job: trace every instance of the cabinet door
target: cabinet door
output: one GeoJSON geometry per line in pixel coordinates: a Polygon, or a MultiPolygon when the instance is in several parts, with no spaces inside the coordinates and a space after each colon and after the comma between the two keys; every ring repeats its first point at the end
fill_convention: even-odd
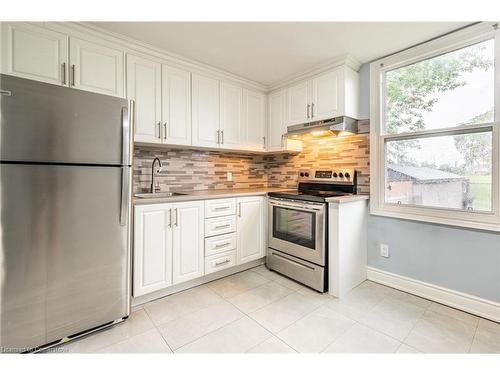
{"type": "Polygon", "coordinates": [[[336,70],[318,77],[313,80],[313,95],[312,102],[313,104],[311,113],[313,121],[317,121],[336,117],[341,115],[341,97],[342,77],[341,70],[336,70]]]}
{"type": "Polygon", "coordinates": [[[195,201],[193,202],[184,202],[173,204],[173,283],[176,284],[190,280],[204,275],[204,201],[195,201]]]}
{"type": "Polygon", "coordinates": [[[172,231],[170,218],[171,208],[171,204],[156,204],[154,205],[139,205],[135,207],[134,228],[134,270],[133,295],[136,297],[162,289],[172,285],[172,231]]]}
{"type": "Polygon", "coordinates": [[[285,118],[285,90],[280,90],[269,95],[268,131],[268,151],[279,151],[284,149],[284,143],[283,134],[286,133],[285,118]]]}
{"type": "Polygon", "coordinates": [[[287,90],[287,125],[302,124],[311,121],[310,112],[310,97],[311,85],[310,81],[306,81],[290,87],[287,90]]]}
{"type": "Polygon", "coordinates": [[[163,143],[178,145],[191,145],[191,78],[189,72],[164,65],[162,65],[162,108],[163,130],[163,143]]]}
{"type": "Polygon", "coordinates": [[[97,93],[111,95],[120,97],[124,97],[124,55],[123,51],[100,45],[76,38],[70,38],[70,85],[76,88],[97,93]]]}
{"type": "Polygon", "coordinates": [[[225,82],[221,82],[220,87],[220,114],[221,118],[220,122],[221,136],[221,147],[226,148],[235,149],[242,148],[243,144],[242,110],[243,94],[243,88],[225,82]]]}
{"type": "Polygon", "coordinates": [[[195,146],[218,147],[219,115],[219,81],[214,79],[194,74],[192,76],[192,144],[195,146]]]}
{"type": "Polygon", "coordinates": [[[256,151],[263,151],[267,148],[266,125],[265,119],[266,105],[266,96],[261,93],[244,89],[243,94],[243,120],[244,136],[243,145],[245,149],[256,151]]]}
{"type": "Polygon", "coordinates": [[[264,198],[260,196],[255,197],[249,197],[239,198],[237,202],[237,235],[238,239],[237,254],[237,264],[240,264],[261,258],[265,255],[265,233],[264,198]]]}
{"type": "Polygon", "coordinates": [[[161,143],[161,64],[156,62],[132,55],[127,55],[127,98],[135,101],[134,111],[135,121],[135,130],[134,139],[136,142],[161,143]]]}
{"type": "Polygon", "coordinates": [[[1,57],[2,73],[52,84],[63,85],[67,83],[68,47],[68,37],[63,34],[36,26],[23,23],[2,23],[2,42],[1,57]]]}

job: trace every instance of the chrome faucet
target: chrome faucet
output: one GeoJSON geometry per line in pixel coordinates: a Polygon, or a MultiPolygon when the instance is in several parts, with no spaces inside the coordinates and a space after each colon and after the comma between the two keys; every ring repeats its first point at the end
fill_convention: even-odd
{"type": "Polygon", "coordinates": [[[150,192],[152,193],[156,193],[160,191],[161,189],[158,183],[156,183],[155,178],[156,175],[155,170],[155,165],[157,161],[160,170],[162,168],[162,164],[160,159],[157,157],[156,156],[154,160],[153,159],[151,174],[152,176],[152,180],[150,192]]]}

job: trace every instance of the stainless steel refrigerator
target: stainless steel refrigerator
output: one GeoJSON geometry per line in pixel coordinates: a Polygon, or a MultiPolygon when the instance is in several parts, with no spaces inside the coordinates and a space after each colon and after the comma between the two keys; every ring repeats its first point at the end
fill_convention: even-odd
{"type": "Polygon", "coordinates": [[[130,237],[132,134],[132,102],[122,99],[0,74],[0,352],[28,351],[41,346],[53,344],[119,321],[128,316],[130,311],[130,237]]]}

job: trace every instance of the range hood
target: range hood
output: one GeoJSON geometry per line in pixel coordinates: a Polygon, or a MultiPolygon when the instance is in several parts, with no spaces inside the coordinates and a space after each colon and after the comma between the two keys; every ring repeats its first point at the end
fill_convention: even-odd
{"type": "Polygon", "coordinates": [[[288,126],[286,136],[292,136],[310,133],[314,136],[320,136],[337,135],[342,132],[351,133],[358,133],[358,121],[352,118],[346,116],[342,116],[326,120],[303,124],[288,126]]]}

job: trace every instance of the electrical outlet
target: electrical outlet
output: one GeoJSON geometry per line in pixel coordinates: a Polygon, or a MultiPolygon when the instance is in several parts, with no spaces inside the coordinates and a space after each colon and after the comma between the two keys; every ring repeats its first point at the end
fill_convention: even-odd
{"type": "Polygon", "coordinates": [[[227,172],[227,181],[233,181],[233,176],[232,172],[227,172]]]}
{"type": "Polygon", "coordinates": [[[389,246],[386,244],[380,244],[380,256],[387,258],[389,257],[389,246]]]}

